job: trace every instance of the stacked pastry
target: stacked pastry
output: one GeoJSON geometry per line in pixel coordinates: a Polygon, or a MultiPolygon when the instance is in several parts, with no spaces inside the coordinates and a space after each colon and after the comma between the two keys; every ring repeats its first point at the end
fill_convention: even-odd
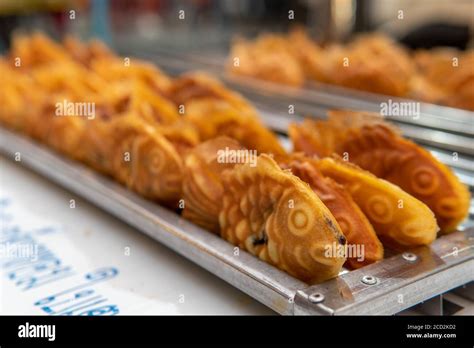
{"type": "Polygon", "coordinates": [[[237,39],[232,46],[229,58],[228,69],[235,74],[300,87],[307,81],[314,81],[392,96],[412,98],[433,103],[474,110],[474,54],[472,50],[464,52],[455,50],[435,50],[410,52],[387,37],[379,34],[373,34],[362,36],[346,45],[333,44],[325,46],[319,45],[310,39],[304,30],[298,28],[286,35],[264,34],[251,41],[237,39]]]}
{"type": "Polygon", "coordinates": [[[120,181],[141,194],[166,204],[173,204],[180,199],[183,170],[183,159],[188,151],[202,140],[220,134],[229,134],[250,147],[277,153],[283,151],[273,134],[261,125],[253,108],[240,96],[223,88],[218,82],[201,74],[189,74],[173,80],[151,64],[133,59],[118,57],[98,42],[84,44],[71,38],[66,39],[62,47],[39,33],[28,37],[16,37],[9,55],[0,61],[0,67],[3,80],[0,98],[2,103],[1,118],[3,123],[42,141],[62,152],[87,163],[96,169],[114,176],[120,181]],[[58,107],[65,103],[75,105],[94,104],[94,115],[58,115],[58,107]],[[248,127],[235,127],[248,123],[248,127]]]}
{"type": "Polygon", "coordinates": [[[401,248],[430,244],[436,237],[439,224],[444,232],[451,232],[467,213],[469,194],[449,169],[435,160],[429,153],[401,137],[398,132],[374,116],[335,111],[329,121],[291,125],[289,132],[298,153],[286,153],[273,133],[262,125],[254,108],[241,96],[227,89],[217,81],[202,73],[187,74],[174,79],[146,62],[117,56],[97,41],[86,44],[69,37],[60,45],[38,33],[28,37],[15,37],[10,53],[0,60],[0,74],[2,78],[0,122],[8,127],[32,137],[112,177],[143,196],[180,211],[183,217],[221,236],[230,242],[298,278],[310,283],[320,282],[338,275],[343,265],[355,268],[383,259],[383,244],[401,248]],[[363,256],[346,253],[348,245],[363,246],[363,256]],[[74,106],[93,105],[92,112],[82,114],[74,106]],[[66,112],[70,104],[73,112],[66,112]]]}

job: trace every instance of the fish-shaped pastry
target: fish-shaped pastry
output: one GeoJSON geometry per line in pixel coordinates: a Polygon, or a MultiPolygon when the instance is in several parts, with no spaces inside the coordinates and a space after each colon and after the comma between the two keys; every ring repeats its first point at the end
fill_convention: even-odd
{"type": "Polygon", "coordinates": [[[116,104],[117,113],[122,113],[126,110],[131,111],[150,123],[169,125],[179,120],[180,116],[175,104],[165,96],[165,92],[169,87],[171,80],[159,70],[142,62],[133,61],[130,66],[124,66],[124,62],[115,60],[103,59],[97,61],[93,61],[91,67],[91,71],[99,78],[107,80],[109,85],[102,92],[111,99],[109,103],[116,104]]]}
{"type": "Polygon", "coordinates": [[[236,140],[249,150],[255,150],[259,153],[278,154],[284,154],[285,151],[279,142],[275,134],[271,132],[268,128],[264,126],[256,115],[240,111],[236,109],[230,104],[224,101],[197,100],[189,102],[186,106],[186,112],[185,119],[196,127],[202,141],[208,140],[221,135],[227,136],[236,140]]]}
{"type": "Polygon", "coordinates": [[[139,118],[130,115],[116,118],[107,122],[99,119],[88,125],[81,151],[82,160],[92,166],[110,175],[123,184],[145,197],[175,208],[177,203],[181,197],[181,193],[183,174],[183,161],[176,149],[159,130],[151,126],[139,118]]]}
{"type": "Polygon", "coordinates": [[[414,54],[414,59],[419,69],[416,77],[422,82],[416,85],[412,93],[414,97],[420,96],[426,100],[464,109],[474,110],[474,49],[462,51],[450,48],[436,49],[423,51],[419,51],[414,54]]]}
{"type": "Polygon", "coordinates": [[[247,158],[230,157],[230,154],[246,153],[248,151],[235,140],[225,136],[221,136],[202,143],[192,149],[186,157],[184,163],[183,193],[184,207],[182,214],[185,218],[212,232],[219,233],[219,213],[222,203],[222,199],[224,191],[222,180],[222,174],[225,170],[232,169],[237,163],[246,163],[247,158]]]}
{"type": "Polygon", "coordinates": [[[328,156],[335,152],[344,158],[379,177],[387,180],[399,186],[404,190],[425,203],[434,213],[442,232],[447,233],[455,230],[458,224],[464,220],[468,213],[470,197],[467,187],[461,183],[450,168],[440,162],[427,151],[413,142],[404,138],[395,127],[387,123],[379,115],[361,112],[339,111],[330,111],[328,121],[315,121],[307,120],[300,125],[292,125],[289,132],[296,150],[321,156],[328,156]]]}
{"type": "Polygon", "coordinates": [[[398,96],[403,96],[409,91],[410,85],[410,79],[414,72],[414,65],[407,51],[403,48],[387,37],[375,34],[370,34],[361,36],[342,49],[337,60],[338,64],[333,64],[329,82],[338,85],[370,92],[398,96]]]}
{"type": "Polygon", "coordinates": [[[260,36],[253,42],[248,41],[241,38],[234,40],[229,57],[227,65],[228,71],[235,75],[261,79],[272,82],[280,83],[292,86],[302,86],[305,80],[304,69],[292,51],[289,40],[285,37],[273,34],[265,34],[260,36]]]}
{"type": "Polygon", "coordinates": [[[117,57],[104,43],[98,40],[94,39],[86,43],[81,41],[75,37],[70,35],[66,35],[62,41],[63,46],[65,49],[74,60],[84,65],[89,67],[92,61],[95,61],[101,59],[116,59],[117,57]]]}
{"type": "Polygon", "coordinates": [[[37,88],[37,85],[32,77],[22,73],[22,71],[14,67],[12,62],[6,58],[0,57],[0,75],[2,79],[2,85],[0,89],[0,122],[13,130],[26,133],[31,135],[34,126],[31,119],[41,112],[43,107],[43,102],[47,95],[43,90],[37,88]]]}
{"type": "Polygon", "coordinates": [[[429,244],[435,239],[439,229],[434,215],[428,206],[390,182],[383,180],[351,163],[344,161],[339,157],[335,156],[334,158],[324,158],[317,161],[317,167],[324,175],[332,178],[339,183],[345,186],[354,200],[370,221],[382,242],[398,247],[409,247],[429,244]]]}
{"type": "Polygon", "coordinates": [[[300,179],[288,171],[282,170],[270,156],[263,154],[257,158],[256,164],[248,163],[236,166],[231,170],[223,172],[224,192],[221,210],[219,216],[220,233],[223,238],[296,277],[309,283],[321,282],[338,275],[346,259],[344,253],[330,251],[344,249],[346,240],[335,218],[310,187],[300,179]]]}
{"type": "Polygon", "coordinates": [[[111,135],[116,140],[112,155],[112,164],[115,178],[143,196],[167,204],[173,204],[180,198],[183,173],[183,161],[173,145],[156,129],[134,118],[120,118],[116,124],[111,125],[111,135]]]}
{"type": "Polygon", "coordinates": [[[341,63],[334,61],[333,56],[330,52],[334,50],[327,47],[324,48],[313,41],[306,31],[301,27],[294,27],[288,34],[286,38],[288,46],[292,53],[297,59],[304,73],[306,79],[322,82],[330,82],[332,66],[336,63],[341,63]]]}
{"type": "Polygon", "coordinates": [[[348,253],[346,265],[352,268],[358,268],[382,259],[384,252],[383,246],[376,234],[370,222],[345,188],[329,177],[324,176],[317,167],[317,160],[298,154],[293,154],[287,157],[277,158],[278,164],[284,169],[290,169],[292,173],[308,184],[328,208],[334,216],[347,240],[347,248],[351,248],[355,252],[348,253]]]}
{"type": "Polygon", "coordinates": [[[120,82],[139,81],[160,97],[165,95],[167,90],[171,87],[172,79],[168,76],[156,66],[150,63],[134,58],[126,58],[102,56],[91,60],[90,64],[90,69],[103,78],[110,82],[120,82]]]}
{"type": "Polygon", "coordinates": [[[43,65],[49,65],[61,62],[65,62],[71,60],[71,57],[65,49],[59,44],[40,32],[36,32],[30,35],[14,35],[8,56],[11,61],[17,58],[20,58],[19,62],[22,69],[27,70],[43,65]]]}
{"type": "Polygon", "coordinates": [[[182,158],[184,159],[189,152],[197,145],[200,143],[199,135],[196,129],[193,124],[183,118],[170,125],[158,125],[154,128],[161,133],[175,148],[182,158]]]}
{"type": "Polygon", "coordinates": [[[166,92],[167,96],[171,100],[182,110],[186,113],[186,106],[190,101],[203,100],[225,101],[238,111],[250,114],[257,115],[255,108],[244,98],[239,93],[229,90],[222,83],[205,73],[199,72],[185,73],[177,79],[173,80],[166,92]]]}
{"type": "Polygon", "coordinates": [[[222,135],[227,136],[235,139],[248,149],[256,150],[260,153],[284,154],[285,151],[274,134],[262,124],[254,107],[244,98],[239,94],[229,90],[218,81],[202,73],[190,73],[182,76],[174,81],[168,90],[169,98],[174,101],[180,111],[185,117],[186,121],[194,125],[202,142],[222,135]]]}

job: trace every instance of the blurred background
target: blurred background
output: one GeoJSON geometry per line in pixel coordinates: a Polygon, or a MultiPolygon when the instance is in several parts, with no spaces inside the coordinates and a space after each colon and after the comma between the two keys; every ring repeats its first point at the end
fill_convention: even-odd
{"type": "MultiPolygon", "coordinates": [[[[0,53],[7,50],[15,33],[41,31],[56,39],[72,33],[82,39],[99,38],[122,55],[143,57],[155,62],[170,74],[177,57],[184,57],[186,52],[205,61],[223,62],[235,37],[253,38],[263,32],[287,32],[294,25],[304,26],[309,34],[319,42],[346,42],[361,32],[380,31],[411,48],[453,47],[465,49],[474,47],[474,0],[168,0],[0,0],[0,53]],[[160,56],[159,52],[172,52],[164,69],[166,55],[160,56]]],[[[420,143],[441,161],[452,166],[462,182],[474,189],[474,132],[473,113],[457,109],[435,109],[431,104],[421,106],[422,119],[418,120],[405,117],[392,118],[402,130],[404,135],[420,143]]],[[[380,102],[386,102],[388,96],[346,95],[326,86],[307,90],[301,95],[289,91],[252,88],[238,83],[221,74],[220,78],[234,90],[243,94],[256,106],[263,121],[275,131],[285,134],[289,122],[301,120],[305,115],[324,115],[327,109],[338,108],[357,109],[380,112],[380,102]],[[295,115],[288,116],[289,105],[296,109],[295,115]]],[[[439,313],[452,314],[466,308],[465,314],[473,313],[471,286],[457,291],[436,297],[419,305],[411,314],[434,314],[439,313]]],[[[467,100],[472,102],[472,69],[466,64],[468,70],[465,86],[467,100]]],[[[90,219],[90,226],[102,226],[103,216],[90,219]]],[[[441,70],[440,84],[447,85],[445,70],[441,70]]],[[[156,263],[171,268],[170,255],[166,255],[167,261],[156,263]]],[[[165,270],[163,274],[188,274],[174,269],[170,272],[165,270]]],[[[447,94],[448,100],[460,93],[455,88],[453,94],[447,94]]],[[[473,202],[469,217],[474,216],[473,202]]],[[[81,225],[70,219],[71,226],[81,225]]],[[[109,238],[119,244],[115,235],[109,238]]],[[[12,170],[10,177],[16,177],[17,173],[12,170]]],[[[24,185],[11,185],[22,190],[24,185]]],[[[184,71],[178,64],[176,72],[184,71]]],[[[208,301],[198,301],[207,307],[208,301]]],[[[195,69],[194,60],[190,67],[195,69]]]]}
{"type": "Polygon", "coordinates": [[[474,20],[474,0],[468,0],[312,0],[93,0],[0,0],[0,50],[7,50],[13,32],[39,30],[58,38],[67,33],[73,33],[84,39],[94,37],[102,39],[122,53],[159,49],[178,51],[198,51],[204,54],[226,54],[231,41],[235,36],[252,37],[263,31],[287,31],[290,26],[298,24],[305,26],[314,38],[322,42],[347,40],[355,33],[366,31],[381,30],[411,47],[455,46],[462,49],[473,45],[474,20]]]}

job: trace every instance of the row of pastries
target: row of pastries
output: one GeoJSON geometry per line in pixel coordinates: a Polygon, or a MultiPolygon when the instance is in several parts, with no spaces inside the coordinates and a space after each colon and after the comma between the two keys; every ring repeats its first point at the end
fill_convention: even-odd
{"type": "Polygon", "coordinates": [[[411,51],[382,34],[365,34],[346,44],[335,44],[321,45],[312,40],[302,28],[295,28],[287,34],[262,34],[253,40],[236,39],[232,45],[227,66],[229,71],[235,75],[250,77],[293,86],[302,87],[308,80],[391,96],[403,97],[470,110],[474,110],[474,50],[461,51],[454,49],[444,48],[411,51]]]}
{"type": "Polygon", "coordinates": [[[307,120],[301,124],[291,124],[288,133],[295,149],[290,153],[284,150],[275,134],[261,123],[257,111],[247,100],[204,73],[189,73],[173,78],[152,64],[132,58],[118,56],[97,40],[85,43],[69,36],[59,44],[38,32],[27,36],[15,36],[9,53],[0,58],[2,85],[0,92],[0,121],[4,126],[26,135],[113,178],[144,197],[175,210],[187,219],[267,262],[308,283],[318,283],[338,275],[343,267],[358,268],[382,259],[385,246],[400,250],[431,243],[439,234],[453,232],[467,215],[470,201],[469,192],[448,167],[438,161],[427,151],[402,136],[398,130],[377,115],[350,111],[332,111],[326,121],[307,120]],[[57,115],[58,106],[64,101],[75,103],[94,103],[94,117],[76,115],[57,115]],[[349,245],[363,246],[363,255],[350,255],[346,252],[349,245]],[[248,155],[242,160],[221,158],[223,150],[227,153],[248,155]]]}

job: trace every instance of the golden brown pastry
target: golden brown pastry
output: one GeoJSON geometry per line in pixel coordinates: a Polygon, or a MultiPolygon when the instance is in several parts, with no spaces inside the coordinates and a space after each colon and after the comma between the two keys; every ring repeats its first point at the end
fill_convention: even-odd
{"type": "MultiPolygon", "coordinates": [[[[74,79],[74,72],[59,79],[53,71],[49,71],[51,78],[45,85],[43,75],[48,70],[52,70],[53,65],[36,67],[29,75],[24,73],[25,69],[6,64],[0,64],[1,76],[8,79],[0,92],[0,101],[2,105],[0,113],[0,120],[11,128],[23,132],[52,146],[61,152],[70,153],[74,152],[75,148],[80,141],[80,134],[82,127],[82,120],[72,117],[62,117],[57,112],[57,104],[62,103],[65,98],[75,102],[76,96],[73,91],[66,92],[60,91],[58,85],[71,85],[66,82],[68,76],[74,79]]],[[[73,72],[75,67],[71,66],[67,69],[64,64],[58,63],[55,70],[56,72],[60,71],[73,72]]],[[[80,86],[82,79],[78,78],[75,86],[80,86]]]]}
{"type": "Polygon", "coordinates": [[[200,72],[194,72],[192,73],[187,73],[174,80],[167,90],[167,96],[177,105],[181,107],[184,106],[183,114],[187,112],[187,104],[192,101],[199,101],[203,100],[210,101],[220,101],[225,102],[231,106],[236,110],[243,113],[257,115],[255,108],[239,94],[228,89],[217,80],[207,74],[200,72]]]}
{"type": "Polygon", "coordinates": [[[358,268],[382,259],[383,257],[383,247],[369,221],[344,187],[332,179],[324,176],[317,168],[317,160],[306,157],[299,154],[294,154],[286,158],[277,159],[280,166],[284,169],[290,169],[292,173],[308,184],[331,212],[335,218],[347,240],[347,246],[358,250],[362,250],[363,255],[347,255],[347,259],[346,264],[351,268],[358,268]]]}
{"type": "Polygon", "coordinates": [[[221,135],[227,136],[235,139],[247,148],[260,152],[282,154],[284,150],[273,133],[263,126],[255,109],[243,98],[238,94],[227,89],[219,82],[202,73],[191,73],[184,75],[173,82],[167,93],[177,106],[182,109],[185,121],[193,125],[199,135],[200,141],[205,141],[221,135]]]}
{"type": "Polygon", "coordinates": [[[428,86],[429,92],[420,91],[420,87],[412,92],[415,96],[419,95],[426,96],[425,100],[432,97],[438,103],[465,109],[474,110],[474,50],[463,52],[452,49],[438,49],[429,51],[420,51],[415,54],[414,58],[418,68],[418,79],[423,80],[423,86],[428,86]]]}
{"type": "Polygon", "coordinates": [[[425,77],[419,74],[414,74],[410,80],[410,90],[408,96],[410,99],[421,100],[429,103],[438,104],[442,104],[446,97],[446,93],[437,85],[428,81],[425,77]]]}
{"type": "Polygon", "coordinates": [[[296,28],[287,35],[269,34],[262,35],[252,42],[237,39],[232,47],[229,59],[228,70],[238,75],[253,77],[274,82],[297,86],[302,86],[307,79],[383,94],[399,96],[405,95],[408,91],[410,86],[410,79],[414,66],[407,52],[387,37],[375,34],[362,36],[350,44],[345,46],[331,45],[323,48],[310,39],[304,30],[296,28]],[[239,58],[239,65],[235,65],[235,58],[239,58]]]}
{"type": "Polygon", "coordinates": [[[452,49],[436,49],[428,51],[411,52],[389,38],[379,33],[365,34],[346,44],[338,44],[320,45],[311,39],[303,28],[295,28],[287,34],[263,34],[252,41],[237,39],[232,45],[227,68],[232,74],[250,77],[277,83],[300,87],[308,80],[331,84],[381,94],[412,98],[427,102],[474,110],[474,50],[464,52],[452,49]]]}
{"type": "MultiPolygon", "coordinates": [[[[0,123],[35,138],[68,156],[81,161],[124,184],[141,195],[174,208],[182,207],[177,202],[184,201],[183,216],[199,225],[222,235],[225,239],[297,277],[311,283],[323,281],[337,275],[345,261],[345,232],[350,243],[365,245],[365,260],[360,262],[351,257],[347,262],[350,267],[357,267],[381,259],[383,251],[371,225],[385,242],[403,246],[409,246],[429,243],[436,234],[436,223],[428,208],[404,191],[357,168],[331,159],[317,161],[298,155],[287,156],[275,136],[259,121],[257,112],[245,99],[204,74],[189,74],[173,80],[152,65],[132,58],[129,62],[115,55],[99,44],[83,44],[72,39],[65,41],[62,46],[38,34],[31,37],[17,37],[9,55],[0,59],[0,75],[7,78],[0,89],[0,123]],[[92,115],[57,115],[58,102],[92,103],[96,107],[92,115]],[[222,159],[221,151],[244,151],[251,156],[262,153],[258,158],[222,159]],[[13,60],[19,54],[24,65],[16,67],[13,60]],[[270,156],[277,158],[284,171],[270,156]]],[[[334,116],[334,120],[327,123],[306,123],[304,130],[294,125],[289,131],[296,145],[309,153],[325,155],[340,151],[339,146],[359,148],[357,144],[377,140],[370,149],[406,152],[443,173],[442,182],[451,198],[460,192],[440,167],[383,123],[355,117],[350,121],[334,116]],[[376,128],[376,134],[393,134],[394,149],[365,129],[376,128]]],[[[293,46],[283,48],[293,59],[310,64],[314,74],[324,74],[326,68],[293,48],[317,49],[304,34],[292,33],[293,46]]],[[[270,38],[265,45],[278,47],[282,40],[270,38]]],[[[363,152],[354,151],[355,157],[360,156],[371,151],[363,147],[363,152]]],[[[421,186],[425,189],[426,177],[421,173],[421,186]]]]}
{"type": "Polygon", "coordinates": [[[341,53],[338,63],[333,65],[330,83],[347,87],[386,95],[401,96],[406,95],[410,86],[409,82],[414,70],[414,66],[408,54],[399,46],[385,36],[372,34],[360,37],[352,43],[341,53]]]}
{"type": "MultiPolygon", "coordinates": [[[[83,140],[80,147],[78,149],[78,158],[94,169],[110,176],[113,171],[113,157],[111,153],[117,141],[111,134],[110,120],[103,120],[98,118],[93,121],[85,124],[86,129],[83,134],[83,140]]],[[[117,119],[113,122],[117,123],[117,119]]]]}
{"type": "Polygon", "coordinates": [[[430,244],[434,240],[439,229],[433,212],[423,203],[396,186],[362,169],[339,158],[323,158],[317,162],[317,167],[323,174],[333,179],[346,187],[354,200],[370,221],[381,240],[390,245],[407,247],[430,244]]]}
{"type": "Polygon", "coordinates": [[[287,41],[288,48],[292,54],[297,60],[304,72],[305,77],[308,79],[321,82],[330,82],[332,65],[336,60],[323,48],[316,44],[308,35],[305,30],[300,27],[294,29],[288,34],[287,41]]]}
{"type": "Polygon", "coordinates": [[[62,46],[52,40],[40,32],[36,32],[29,36],[23,35],[15,35],[13,39],[10,51],[8,57],[12,65],[17,63],[17,58],[21,68],[26,70],[43,65],[49,65],[61,62],[67,62],[72,57],[64,50],[62,46]]]}
{"type": "Polygon", "coordinates": [[[267,128],[263,125],[256,115],[239,111],[225,101],[198,100],[189,102],[186,106],[186,120],[194,125],[199,132],[201,140],[207,140],[223,134],[236,140],[248,149],[255,150],[259,153],[284,154],[285,152],[275,135],[267,128]]]}
{"type": "Polygon", "coordinates": [[[115,112],[109,112],[111,118],[117,113],[122,113],[129,110],[149,123],[156,123],[162,125],[171,125],[179,120],[180,116],[176,107],[172,101],[165,94],[168,89],[171,85],[171,79],[157,68],[150,64],[132,58],[129,65],[125,65],[123,60],[116,58],[102,58],[91,61],[91,70],[97,77],[108,81],[108,86],[103,90],[108,103],[115,106],[115,112]]]}
{"type": "MultiPolygon", "coordinates": [[[[291,50],[286,39],[277,35],[265,34],[260,37],[254,42],[250,42],[243,39],[238,39],[233,43],[227,67],[230,72],[237,75],[257,78],[268,81],[280,83],[292,86],[302,86],[304,82],[304,75],[303,68],[291,50]]],[[[304,56],[300,58],[306,59],[304,56]]]]}
{"type": "Polygon", "coordinates": [[[171,125],[159,125],[155,127],[175,148],[182,158],[184,159],[187,155],[195,146],[199,144],[200,140],[199,135],[194,125],[182,118],[171,125]]]}
{"type": "Polygon", "coordinates": [[[150,89],[159,100],[164,100],[161,98],[171,86],[172,80],[157,67],[147,62],[142,61],[138,59],[132,58],[128,61],[118,58],[100,57],[100,58],[92,60],[90,64],[90,69],[98,75],[110,82],[112,81],[116,83],[121,82],[125,84],[132,81],[138,81],[150,89]]]}
{"type": "Polygon", "coordinates": [[[0,122],[17,131],[28,133],[27,129],[31,123],[30,120],[32,113],[35,113],[40,108],[39,104],[46,95],[40,90],[35,92],[35,85],[33,79],[29,76],[23,74],[12,66],[7,58],[0,58],[0,74],[2,81],[2,85],[0,89],[0,122]],[[26,110],[25,103],[29,104],[29,111],[26,110]]]}
{"type": "MultiPolygon", "coordinates": [[[[218,215],[221,207],[224,188],[222,182],[222,173],[226,170],[231,169],[238,163],[231,158],[227,158],[226,154],[228,154],[248,151],[235,140],[225,136],[221,136],[207,141],[195,147],[188,155],[185,160],[184,167],[183,192],[184,204],[185,204],[182,215],[189,220],[213,232],[218,233],[219,229],[218,215]]],[[[246,157],[241,155],[241,158],[237,158],[241,163],[245,163],[246,157]]]]}
{"type": "Polygon", "coordinates": [[[304,121],[298,124],[294,123],[291,123],[288,128],[288,134],[292,142],[294,151],[298,152],[302,152],[309,156],[322,157],[330,156],[333,153],[339,139],[338,130],[331,122],[316,121],[311,119],[304,119],[304,121]]]}
{"type": "Polygon", "coordinates": [[[233,170],[224,172],[224,195],[219,219],[221,234],[223,238],[296,277],[309,283],[320,282],[338,275],[345,260],[343,255],[328,253],[328,248],[343,248],[346,241],[334,217],[308,185],[289,172],[283,170],[268,156],[263,154],[258,157],[256,165],[246,164],[236,166],[233,170]]]}
{"type": "MultiPolygon", "coordinates": [[[[37,127],[46,133],[40,135],[42,141],[49,145],[58,151],[77,159],[79,159],[78,152],[83,143],[85,128],[85,123],[82,119],[71,117],[51,117],[52,119],[45,122],[43,127],[37,127]]],[[[42,113],[38,115],[45,115],[42,113]]]]}
{"type": "Polygon", "coordinates": [[[130,66],[125,66],[123,61],[96,44],[84,45],[70,39],[65,44],[71,52],[40,34],[29,37],[16,37],[7,61],[2,61],[0,68],[9,78],[7,86],[0,94],[0,98],[8,108],[0,114],[2,122],[48,144],[62,153],[85,162],[96,169],[113,177],[144,196],[173,206],[181,196],[181,184],[183,172],[183,161],[181,157],[200,140],[193,126],[182,121],[173,102],[164,97],[164,91],[169,88],[171,80],[151,65],[132,60],[130,66]],[[90,114],[77,114],[74,104],[87,104],[92,106],[90,114]],[[11,60],[17,55],[21,55],[21,66],[16,67],[11,60]],[[71,103],[74,113],[69,114],[66,109],[71,103]],[[178,134],[177,127],[181,130],[178,134]]]}
{"type": "Polygon", "coordinates": [[[290,134],[294,142],[295,150],[326,157],[334,152],[381,178],[385,179],[397,185],[429,206],[435,214],[442,232],[452,232],[467,215],[469,207],[470,197],[467,187],[461,183],[448,167],[438,161],[426,150],[401,136],[396,128],[384,122],[382,118],[375,114],[344,111],[331,111],[329,121],[306,121],[303,127],[293,126],[290,134]]]}
{"type": "Polygon", "coordinates": [[[183,173],[183,161],[175,146],[166,138],[159,128],[152,127],[139,118],[129,115],[108,120],[97,118],[90,122],[82,122],[76,118],[78,129],[72,127],[72,119],[64,118],[60,120],[70,120],[64,124],[61,138],[56,135],[56,139],[66,138],[70,135],[69,142],[75,146],[64,147],[67,142],[60,143],[59,150],[86,163],[95,169],[114,178],[121,183],[145,197],[175,208],[178,201],[181,197],[181,189],[183,173]]]}
{"type": "Polygon", "coordinates": [[[110,122],[108,126],[109,132],[108,136],[112,138],[110,152],[106,155],[110,160],[112,170],[111,174],[120,182],[126,185],[143,196],[166,204],[173,205],[178,201],[181,195],[181,188],[183,172],[183,165],[181,157],[171,143],[156,129],[148,125],[135,117],[128,116],[116,119],[110,122]]]}
{"type": "MultiPolygon", "coordinates": [[[[141,62],[131,60],[131,65],[125,68],[120,58],[73,41],[61,46],[40,35],[36,37],[20,37],[15,40],[14,49],[7,58],[0,59],[0,71],[9,77],[4,88],[0,92],[0,101],[4,102],[5,109],[0,110],[0,119],[3,124],[36,138],[70,157],[77,159],[110,176],[145,197],[175,208],[184,195],[185,205],[184,216],[225,236],[231,241],[240,239],[243,224],[234,224],[235,203],[241,211],[242,217],[249,225],[248,238],[256,238],[263,233],[264,237],[249,248],[250,253],[259,248],[258,256],[307,281],[321,281],[337,275],[345,261],[344,250],[328,255],[324,246],[337,248],[346,242],[335,219],[313,191],[298,178],[282,170],[266,155],[233,169],[235,163],[231,160],[222,162],[216,150],[225,145],[222,150],[245,150],[255,157],[257,152],[285,153],[275,136],[259,122],[254,108],[239,95],[228,90],[216,81],[201,74],[189,75],[172,81],[158,70],[141,62]],[[79,114],[75,108],[77,103],[90,103],[94,108],[90,114],[79,114]],[[242,142],[251,149],[244,149],[233,139],[220,137],[196,147],[199,141],[214,138],[225,133],[242,142]],[[21,54],[25,64],[22,68],[14,67],[11,54],[21,54]],[[72,113],[62,111],[58,113],[58,102],[72,103],[72,113]],[[248,175],[251,184],[236,192],[241,177],[248,175]],[[186,107],[185,117],[178,114],[180,106],[186,107]],[[280,224],[286,219],[287,225],[280,224]],[[187,179],[183,186],[184,175],[187,179]]],[[[244,247],[249,245],[247,240],[237,245],[244,247]]]]}
{"type": "Polygon", "coordinates": [[[72,36],[66,36],[63,41],[63,45],[66,50],[71,56],[75,60],[87,66],[90,66],[91,62],[95,60],[102,59],[111,59],[116,57],[112,51],[106,46],[101,42],[97,40],[93,40],[87,43],[82,42],[76,38],[72,36]]]}
{"type": "Polygon", "coordinates": [[[161,124],[172,124],[178,121],[180,118],[175,106],[172,102],[149,87],[141,81],[135,81],[131,84],[132,86],[128,107],[149,123],[155,122],[161,124]]]}

